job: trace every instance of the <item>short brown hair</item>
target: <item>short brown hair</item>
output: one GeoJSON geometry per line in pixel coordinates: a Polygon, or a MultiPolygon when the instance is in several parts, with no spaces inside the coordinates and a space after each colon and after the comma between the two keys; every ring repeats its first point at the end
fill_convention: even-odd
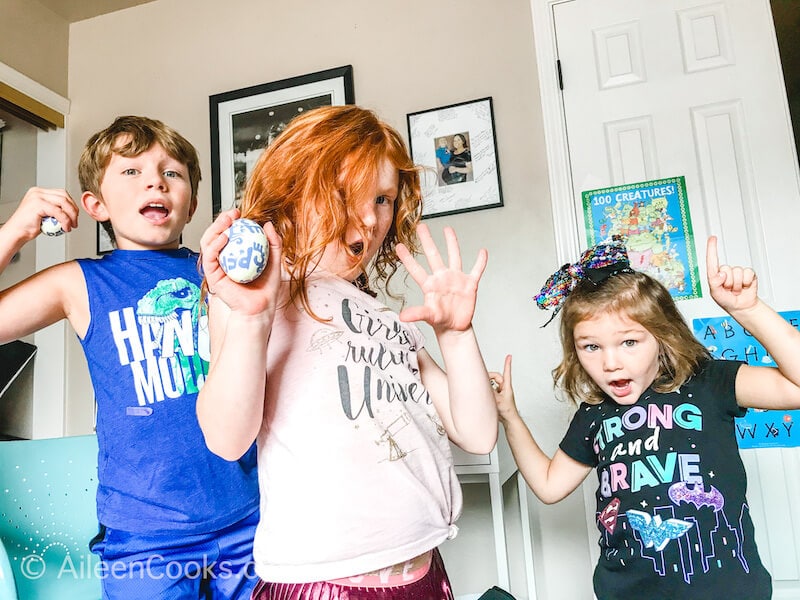
{"type": "MultiPolygon", "coordinates": [[[[80,157],[78,168],[78,174],[82,192],[88,191],[101,198],[100,188],[104,174],[113,154],[128,157],[139,156],[157,142],[174,159],[187,166],[191,186],[192,198],[196,198],[201,175],[197,151],[191,143],[176,131],[158,120],[137,116],[120,116],[109,126],[90,137],[80,157]]],[[[101,224],[113,239],[113,231],[108,221],[101,224]]]]}
{"type": "Polygon", "coordinates": [[[659,370],[652,387],[657,392],[672,391],[687,381],[703,362],[711,358],[709,351],[695,338],[679,311],[667,289],[653,277],[636,271],[616,274],[596,285],[587,280],[581,282],[568,296],[560,312],[560,339],[563,353],[561,362],[553,371],[553,380],[577,405],[581,400],[595,405],[603,400],[604,394],[597,384],[592,380],[580,364],[574,338],[574,330],[578,323],[604,313],[621,313],[645,328],[655,337],[659,347],[659,370]]]}
{"type": "Polygon", "coordinates": [[[374,268],[379,279],[388,282],[396,271],[399,260],[395,252],[396,245],[401,242],[413,252],[417,247],[415,230],[421,216],[421,195],[419,174],[399,133],[369,110],[353,105],[316,108],[294,118],[259,158],[249,178],[241,205],[241,216],[263,224],[270,220],[283,240],[284,255],[291,280],[291,299],[298,300],[311,315],[305,284],[308,275],[328,244],[341,240],[346,251],[351,252],[344,241],[348,226],[360,224],[355,203],[375,182],[382,161],[387,160],[399,171],[398,195],[394,209],[394,220],[374,260],[374,268]]]}

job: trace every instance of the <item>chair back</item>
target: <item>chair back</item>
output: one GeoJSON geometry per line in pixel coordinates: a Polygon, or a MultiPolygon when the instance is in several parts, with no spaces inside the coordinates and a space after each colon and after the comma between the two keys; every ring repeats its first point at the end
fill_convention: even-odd
{"type": "Polygon", "coordinates": [[[101,597],[99,558],[88,549],[89,542],[98,532],[96,505],[98,447],[96,435],[79,436],[36,440],[0,441],[0,538],[7,554],[19,598],[26,600],[65,598],[72,600],[96,599],[101,597]]]}

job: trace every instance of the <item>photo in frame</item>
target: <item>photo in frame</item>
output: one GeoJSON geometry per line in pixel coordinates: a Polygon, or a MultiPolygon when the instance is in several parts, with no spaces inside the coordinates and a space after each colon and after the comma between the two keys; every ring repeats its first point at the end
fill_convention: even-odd
{"type": "Polygon", "coordinates": [[[492,98],[489,97],[407,114],[410,149],[414,163],[422,167],[423,219],[428,218],[503,206],[503,202],[493,112],[492,98]]]}
{"type": "Polygon", "coordinates": [[[248,177],[256,161],[263,151],[286,126],[293,117],[301,113],[318,107],[351,104],[355,103],[352,65],[335,68],[209,96],[211,135],[212,192],[213,217],[238,205],[248,177]]]}

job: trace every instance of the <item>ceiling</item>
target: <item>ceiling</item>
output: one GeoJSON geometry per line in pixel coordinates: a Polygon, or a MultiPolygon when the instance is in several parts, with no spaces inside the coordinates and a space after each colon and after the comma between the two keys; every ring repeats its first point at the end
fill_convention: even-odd
{"type": "Polygon", "coordinates": [[[36,0],[41,4],[61,17],[71,23],[108,13],[143,4],[153,1],[154,0],[36,0]]]}

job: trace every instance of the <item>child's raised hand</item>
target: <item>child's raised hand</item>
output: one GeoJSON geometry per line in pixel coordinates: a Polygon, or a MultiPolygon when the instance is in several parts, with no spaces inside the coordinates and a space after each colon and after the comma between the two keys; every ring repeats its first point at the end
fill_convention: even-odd
{"type": "Polygon", "coordinates": [[[752,308],[758,301],[757,290],[757,278],[755,273],[751,268],[725,265],[720,266],[719,262],[716,236],[709,236],[707,244],[707,275],[711,296],[719,306],[728,312],[752,308]]]}
{"type": "Polygon", "coordinates": [[[71,231],[78,223],[79,208],[66,190],[35,187],[31,187],[26,193],[17,208],[4,227],[16,231],[16,235],[27,241],[37,238],[41,230],[41,222],[43,217],[48,216],[54,217],[59,223],[65,232],[71,231]]]}
{"type": "Polygon", "coordinates": [[[512,359],[511,355],[507,355],[504,364],[503,374],[496,372],[489,372],[490,381],[493,389],[499,417],[502,421],[506,422],[519,416],[515,401],[512,383],[511,368],[512,359]]]}
{"type": "Polygon", "coordinates": [[[454,230],[448,226],[444,228],[449,264],[445,264],[426,225],[419,225],[417,230],[431,273],[426,271],[403,244],[397,244],[396,253],[414,280],[420,287],[424,295],[424,305],[405,308],[400,313],[400,320],[405,321],[425,321],[431,325],[437,333],[445,331],[464,331],[470,328],[476,303],[478,283],[485,269],[489,256],[485,249],[481,249],[475,264],[469,273],[463,273],[459,246],[454,230]]]}
{"type": "Polygon", "coordinates": [[[255,315],[269,310],[275,312],[278,288],[280,284],[282,260],[282,241],[271,223],[267,223],[263,228],[269,244],[269,250],[266,269],[257,279],[245,284],[239,283],[229,278],[219,263],[219,254],[228,242],[225,232],[240,215],[237,208],[222,213],[204,233],[200,241],[202,266],[209,292],[223,301],[230,309],[244,314],[255,315]]]}

